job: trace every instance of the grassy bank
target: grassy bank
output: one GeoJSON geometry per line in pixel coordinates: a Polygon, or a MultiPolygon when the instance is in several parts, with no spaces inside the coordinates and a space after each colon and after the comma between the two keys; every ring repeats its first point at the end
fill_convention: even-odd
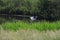
{"type": "Polygon", "coordinates": [[[2,22],[0,25],[0,40],[60,40],[60,21],[52,22],[43,21],[39,22],[33,22],[31,25],[30,23],[26,21],[24,22],[20,20],[16,21],[12,20],[14,21],[11,20],[11,21],[4,20],[4,19],[0,22],[2,22]]]}
{"type": "Polygon", "coordinates": [[[35,29],[40,31],[47,30],[59,30],[60,28],[60,21],[52,22],[40,21],[42,22],[35,22],[31,24],[28,22],[19,21],[15,22],[11,21],[13,22],[6,22],[2,24],[2,28],[5,30],[14,30],[15,31],[19,29],[27,29],[25,30],[31,29],[35,29]]]}
{"type": "Polygon", "coordinates": [[[9,31],[1,30],[0,36],[0,40],[60,40],[60,30],[56,31],[58,30],[52,31],[44,31],[40,32],[36,30],[23,30],[21,29],[15,32],[13,31],[9,31]]]}

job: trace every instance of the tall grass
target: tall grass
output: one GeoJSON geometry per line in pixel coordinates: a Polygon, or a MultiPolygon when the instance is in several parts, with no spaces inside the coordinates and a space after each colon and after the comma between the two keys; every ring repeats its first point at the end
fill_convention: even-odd
{"type": "Polygon", "coordinates": [[[15,31],[19,29],[27,29],[25,30],[30,29],[35,29],[40,31],[47,30],[59,30],[60,28],[60,21],[52,22],[48,22],[44,21],[40,22],[35,22],[31,24],[28,22],[18,21],[16,22],[7,22],[3,24],[2,23],[2,28],[5,30],[15,30],[15,31]]]}

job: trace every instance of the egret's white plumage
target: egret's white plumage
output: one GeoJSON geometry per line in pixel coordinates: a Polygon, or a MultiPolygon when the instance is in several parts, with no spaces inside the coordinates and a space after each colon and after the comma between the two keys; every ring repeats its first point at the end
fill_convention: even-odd
{"type": "Polygon", "coordinates": [[[29,18],[32,20],[36,20],[37,19],[37,15],[36,17],[32,16],[29,18]]]}
{"type": "Polygon", "coordinates": [[[35,16],[32,16],[31,15],[30,20],[31,23],[37,19],[37,16],[33,17],[35,16]]]}
{"type": "Polygon", "coordinates": [[[33,16],[29,18],[32,20],[36,20],[35,19],[33,16]]]}

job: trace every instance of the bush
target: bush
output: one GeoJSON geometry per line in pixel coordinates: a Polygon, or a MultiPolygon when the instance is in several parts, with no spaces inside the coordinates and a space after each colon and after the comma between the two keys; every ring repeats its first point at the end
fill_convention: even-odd
{"type": "Polygon", "coordinates": [[[0,5],[1,3],[0,7],[0,11],[1,13],[0,14],[5,13],[7,13],[9,15],[17,14],[15,15],[19,14],[17,15],[21,14],[26,15],[34,15],[35,17],[35,15],[39,16],[40,20],[42,18],[43,19],[52,20],[59,19],[60,15],[59,12],[60,14],[59,10],[60,10],[58,6],[59,6],[57,1],[56,3],[54,0],[53,1],[43,0],[0,0],[0,5]]]}

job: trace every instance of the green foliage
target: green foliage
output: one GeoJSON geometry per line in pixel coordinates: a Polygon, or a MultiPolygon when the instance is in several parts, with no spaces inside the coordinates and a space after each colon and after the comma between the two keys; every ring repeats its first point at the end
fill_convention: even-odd
{"type": "MultiPolygon", "coordinates": [[[[12,9],[15,10],[19,9],[24,12],[25,11],[30,11],[31,13],[35,12],[36,8],[37,10],[38,2],[41,2],[39,5],[43,2],[40,0],[2,0],[0,1],[1,5],[0,6],[5,8],[2,9],[7,9],[8,7],[11,11],[12,9]],[[2,5],[4,6],[1,6],[2,5]],[[23,8],[22,9],[22,7],[23,7],[23,8]]],[[[45,0],[43,0],[43,1],[44,1],[45,0]]]]}
{"type": "Polygon", "coordinates": [[[59,12],[60,14],[60,9],[59,5],[60,7],[59,2],[60,4],[59,0],[58,1],[56,0],[51,0],[53,1],[49,0],[51,1],[47,0],[0,0],[0,12],[2,13],[6,13],[9,14],[9,13],[13,15],[12,13],[14,13],[18,14],[18,12],[15,11],[19,11],[19,12],[19,14],[21,10],[23,14],[30,14],[42,16],[41,18],[44,17],[42,18],[49,19],[56,19],[54,18],[59,19],[60,15],[59,12]],[[4,11],[5,9],[5,12],[4,11]],[[1,12],[1,11],[2,11],[3,12],[1,12]]]}
{"type": "Polygon", "coordinates": [[[7,22],[3,24],[2,23],[2,28],[5,30],[12,30],[17,31],[19,29],[23,29],[27,30],[30,29],[35,29],[40,31],[44,31],[45,29],[45,31],[50,30],[59,30],[60,28],[60,21],[54,22],[50,22],[52,23],[44,21],[40,22],[35,22],[31,24],[28,23],[30,22],[26,22],[18,21],[17,22],[13,23],[15,22],[7,22]]]}

